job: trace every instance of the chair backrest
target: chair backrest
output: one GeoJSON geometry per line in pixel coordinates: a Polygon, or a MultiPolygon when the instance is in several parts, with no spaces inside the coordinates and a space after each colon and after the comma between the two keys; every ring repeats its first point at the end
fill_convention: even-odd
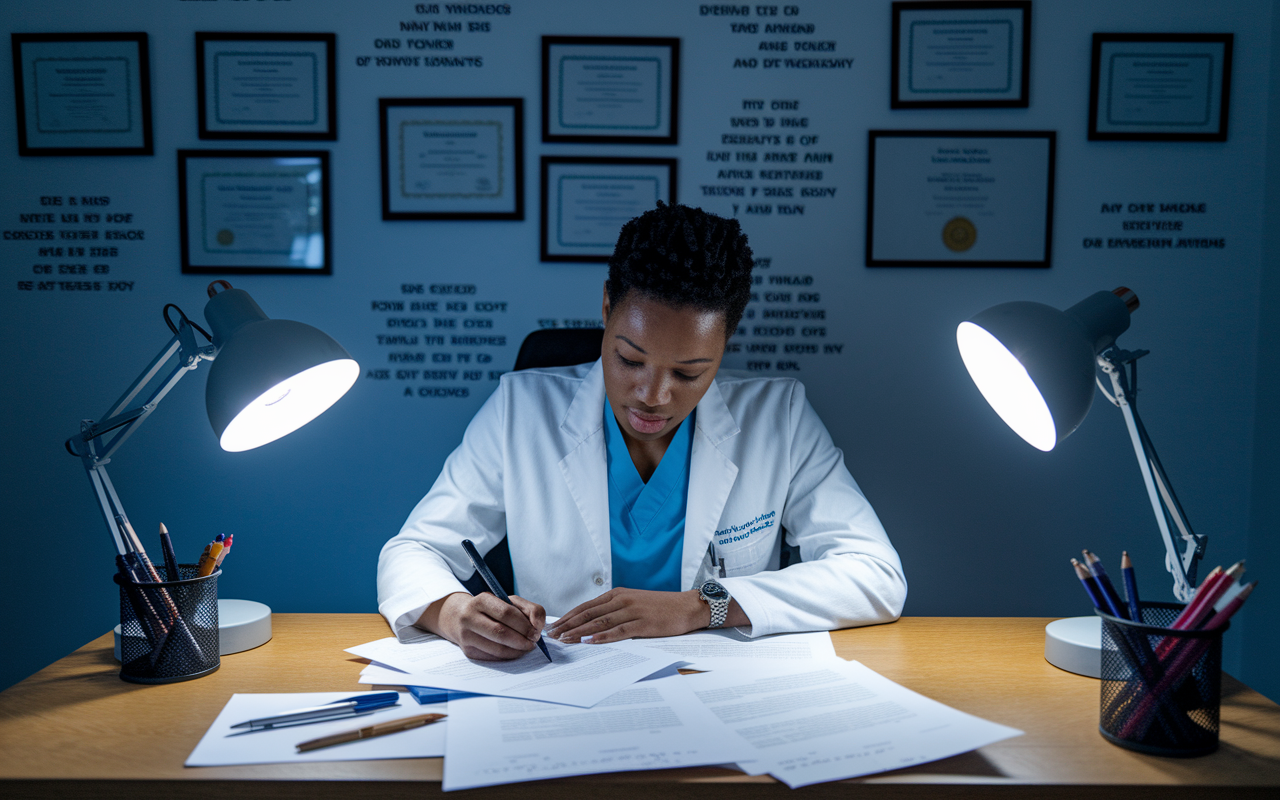
{"type": "Polygon", "coordinates": [[[515,362],[514,371],[542,367],[567,366],[594,361],[600,357],[603,338],[603,328],[551,328],[536,330],[527,335],[521,346],[515,362]]]}

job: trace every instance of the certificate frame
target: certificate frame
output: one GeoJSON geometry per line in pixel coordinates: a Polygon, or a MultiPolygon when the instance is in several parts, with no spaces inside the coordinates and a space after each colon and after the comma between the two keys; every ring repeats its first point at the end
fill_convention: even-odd
{"type": "MultiPolygon", "coordinates": [[[[330,185],[330,153],[326,150],[242,150],[177,150],[181,261],[181,272],[185,274],[233,274],[332,275],[332,251],[330,185]],[[210,212],[202,198],[198,204],[190,201],[191,192],[205,190],[196,183],[196,170],[202,166],[215,167],[219,162],[230,164],[224,169],[236,169],[240,172],[201,176],[201,185],[210,177],[234,176],[252,179],[281,177],[271,173],[294,168],[294,174],[282,176],[291,181],[305,177],[308,218],[306,240],[300,243],[295,235],[291,241],[293,255],[286,256],[267,249],[253,246],[225,252],[209,247],[210,212]],[[295,173],[312,166],[306,177],[295,173]]],[[[219,231],[215,238],[218,244],[229,246],[234,243],[223,238],[224,231],[219,231]]]]}
{"type": "MultiPolygon", "coordinates": [[[[1056,131],[908,130],[869,130],[868,135],[868,176],[866,226],[866,267],[962,267],[1047,268],[1051,266],[1056,150],[1056,131]],[[896,138],[920,139],[923,146],[933,146],[932,140],[954,146],[960,139],[960,149],[964,149],[964,140],[975,140],[1008,139],[1045,140],[1044,161],[1035,165],[1043,172],[1037,173],[1023,165],[1017,167],[1019,175],[1043,175],[1044,194],[1030,191],[1008,203],[1026,217],[1020,225],[1014,225],[1014,229],[1024,229],[1028,226],[1043,226],[1043,243],[1036,236],[1034,256],[1004,258],[973,258],[982,253],[967,254],[978,237],[974,224],[960,214],[947,221],[940,231],[946,255],[939,255],[939,248],[922,244],[917,248],[921,255],[888,257],[882,252],[878,256],[875,238],[878,194],[876,183],[878,168],[888,164],[877,144],[881,141],[896,138]],[[946,240],[953,227],[970,242],[965,246],[948,244],[946,240]]],[[[891,190],[901,191],[909,187],[907,181],[892,181],[891,190]]],[[[1026,182],[1034,186],[1040,177],[1026,182]]],[[[879,209],[880,214],[887,214],[887,209],[879,209]]]]}
{"type": "Polygon", "coordinates": [[[890,108],[895,109],[982,108],[1025,108],[1029,106],[1031,35],[1031,0],[928,0],[924,2],[892,2],[890,108]],[[990,27],[983,30],[995,58],[985,71],[975,69],[972,53],[955,53],[951,70],[940,65],[917,74],[916,66],[935,66],[922,64],[917,44],[925,48],[930,32],[927,25],[951,21],[976,22],[990,27]],[[935,14],[942,19],[928,19],[935,14]]]}
{"type": "Polygon", "coordinates": [[[198,138],[210,140],[337,140],[336,63],[336,35],[332,33],[224,32],[197,31],[195,35],[198,127],[198,138]],[[297,74],[284,77],[302,81],[297,94],[301,99],[299,114],[292,119],[263,120],[249,108],[238,110],[222,109],[222,101],[225,95],[220,64],[231,57],[246,55],[283,56],[299,60],[298,65],[288,65],[297,74]],[[220,42],[251,43],[248,47],[221,53],[214,50],[220,42]]]}
{"type": "Polygon", "coordinates": [[[153,147],[148,35],[144,32],[98,33],[11,33],[14,73],[19,156],[53,156],[154,155],[153,147]],[[86,92],[84,97],[101,96],[119,98],[121,93],[110,88],[124,89],[122,101],[104,101],[101,109],[72,108],[69,100],[67,110],[73,111],[72,118],[41,108],[40,77],[58,61],[102,61],[103,81],[108,91],[99,93],[86,92]]]}
{"type": "MultiPolygon", "coordinates": [[[[1227,139],[1234,34],[1228,33],[1148,34],[1094,33],[1092,43],[1088,140],[1150,141],[1223,141],[1227,139]],[[1204,99],[1176,104],[1152,94],[1150,108],[1133,105],[1128,120],[1111,98],[1117,79],[1125,80],[1126,57],[1134,56],[1174,56],[1184,59],[1175,66],[1184,71],[1183,81],[1194,93],[1203,91],[1204,99]],[[1202,76],[1204,87],[1196,86],[1202,76]]],[[[1137,76],[1130,74],[1128,80],[1138,80],[1137,76]]]]}
{"type": "Polygon", "coordinates": [[[516,97],[443,98],[379,98],[382,220],[469,220],[517,221],[525,219],[524,146],[524,99],[516,97]],[[492,147],[493,153],[477,153],[474,160],[480,164],[459,164],[455,170],[465,167],[491,174],[475,178],[471,185],[460,186],[457,178],[445,177],[439,191],[408,191],[410,165],[406,163],[406,133],[411,125],[425,129],[429,126],[474,126],[470,135],[492,147]]]}
{"type": "MultiPolygon", "coordinates": [[[[560,224],[565,179],[581,178],[592,179],[618,179],[620,170],[625,170],[627,179],[655,180],[655,198],[673,204],[676,198],[677,160],[672,158],[565,156],[542,156],[541,161],[541,197],[540,262],[607,263],[615,248],[620,223],[607,242],[602,238],[595,243],[565,242],[560,234],[563,228],[560,224]]],[[[637,204],[636,215],[654,206],[641,208],[637,204]]],[[[635,215],[624,211],[627,220],[635,215]]]]}
{"type": "Polygon", "coordinates": [[[600,143],[673,145],[678,143],[680,78],[680,39],[675,37],[542,36],[542,141],[548,143],[600,143]],[[654,96],[630,104],[635,111],[596,123],[586,118],[594,113],[580,103],[575,114],[574,104],[564,102],[565,69],[568,61],[583,62],[591,60],[602,61],[631,62],[631,68],[641,68],[639,73],[653,80],[654,96]]]}

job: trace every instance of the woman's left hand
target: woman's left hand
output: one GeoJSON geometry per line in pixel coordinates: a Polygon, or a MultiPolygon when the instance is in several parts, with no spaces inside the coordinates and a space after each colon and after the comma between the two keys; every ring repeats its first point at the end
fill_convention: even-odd
{"type": "Polygon", "coordinates": [[[579,605],[560,618],[548,631],[551,636],[565,643],[605,643],[634,638],[651,638],[677,635],[706,628],[710,623],[710,608],[700,597],[698,591],[670,592],[615,588],[594,599],[579,605]]]}

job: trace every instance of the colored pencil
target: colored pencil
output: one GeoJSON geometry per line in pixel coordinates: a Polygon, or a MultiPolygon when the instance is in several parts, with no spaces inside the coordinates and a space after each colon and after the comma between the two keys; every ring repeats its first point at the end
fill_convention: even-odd
{"type": "Polygon", "coordinates": [[[1122,574],[1126,591],[1126,597],[1129,608],[1131,620],[1139,623],[1143,622],[1141,609],[1136,580],[1136,575],[1129,555],[1126,550],[1122,552],[1122,574]]]}

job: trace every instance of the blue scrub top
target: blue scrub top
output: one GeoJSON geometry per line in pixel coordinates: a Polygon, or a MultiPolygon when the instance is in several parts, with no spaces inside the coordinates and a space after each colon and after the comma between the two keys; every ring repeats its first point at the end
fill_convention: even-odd
{"type": "Polygon", "coordinates": [[[604,408],[608,480],[613,586],[658,591],[680,591],[680,584],[693,424],[692,413],[679,427],[655,471],[647,483],[642,480],[628,451],[623,434],[608,403],[604,408]]]}

